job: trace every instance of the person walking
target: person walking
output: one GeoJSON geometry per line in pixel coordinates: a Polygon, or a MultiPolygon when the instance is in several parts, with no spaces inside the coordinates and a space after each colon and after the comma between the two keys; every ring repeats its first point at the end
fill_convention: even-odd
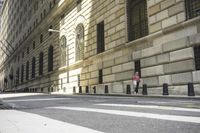
{"type": "Polygon", "coordinates": [[[137,94],[138,92],[139,85],[140,81],[140,77],[138,72],[135,72],[132,78],[133,82],[133,84],[135,88],[134,92],[137,94]]]}

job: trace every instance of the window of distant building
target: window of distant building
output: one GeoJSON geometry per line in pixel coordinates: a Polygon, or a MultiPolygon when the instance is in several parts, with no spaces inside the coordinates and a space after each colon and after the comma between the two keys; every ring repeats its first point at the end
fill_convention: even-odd
{"type": "MultiPolygon", "coordinates": [[[[53,26],[51,25],[50,24],[49,29],[53,29],[53,26]]],[[[49,36],[53,35],[52,34],[51,30],[50,32],[49,30],[49,36]]]]}
{"type": "Polygon", "coordinates": [[[83,24],[79,24],[76,28],[76,61],[81,60],[83,59],[84,55],[84,28],[83,24]]]}
{"type": "Polygon", "coordinates": [[[42,51],[39,55],[39,75],[42,75],[43,73],[43,55],[44,55],[42,51]]]}
{"type": "Polygon", "coordinates": [[[99,53],[104,52],[105,48],[104,35],[104,22],[100,22],[102,23],[97,24],[97,53],[99,53]]]}
{"type": "Polygon", "coordinates": [[[33,41],[33,49],[35,49],[35,41],[33,41]]]}
{"type": "Polygon", "coordinates": [[[64,18],[65,17],[63,13],[60,18],[61,18],[60,24],[62,25],[60,26],[64,25],[65,20],[64,19],[64,18]]]}
{"type": "Polygon", "coordinates": [[[148,27],[147,10],[147,1],[145,0],[127,0],[128,2],[127,6],[128,24],[128,40],[131,41],[132,41],[145,36],[148,35],[148,27]]]}
{"type": "Polygon", "coordinates": [[[194,49],[195,63],[196,70],[200,70],[200,46],[195,46],[194,49]]]}
{"type": "Polygon", "coordinates": [[[35,78],[35,57],[33,57],[32,60],[32,76],[30,77],[35,78]]]}
{"type": "Polygon", "coordinates": [[[200,16],[200,0],[185,0],[186,14],[186,18],[189,19],[199,16],[200,16]]]}
{"type": "Polygon", "coordinates": [[[48,50],[48,72],[54,71],[53,70],[53,46],[51,45],[48,50]]]}
{"type": "Polygon", "coordinates": [[[78,13],[80,10],[81,12],[82,7],[82,3],[81,5],[82,0],[76,0],[77,8],[78,13]]]}
{"type": "Polygon", "coordinates": [[[27,54],[29,54],[29,47],[27,47],[27,54]]]}

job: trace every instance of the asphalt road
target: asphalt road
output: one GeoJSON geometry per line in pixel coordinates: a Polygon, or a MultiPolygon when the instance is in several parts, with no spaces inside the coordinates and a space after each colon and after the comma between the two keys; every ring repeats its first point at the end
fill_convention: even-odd
{"type": "Polygon", "coordinates": [[[196,99],[185,99],[175,98],[171,99],[167,98],[159,98],[137,97],[124,97],[98,96],[76,95],[75,96],[69,95],[52,95],[44,94],[46,95],[25,96],[21,97],[7,98],[3,98],[3,102],[10,105],[16,110],[29,113],[36,114],[46,117],[64,122],[73,124],[91,129],[102,132],[111,133],[199,133],[200,127],[200,100],[196,99]]]}

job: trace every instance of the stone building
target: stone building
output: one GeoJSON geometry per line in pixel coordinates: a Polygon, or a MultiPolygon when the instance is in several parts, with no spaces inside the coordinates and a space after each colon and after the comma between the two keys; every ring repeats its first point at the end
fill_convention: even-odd
{"type": "Polygon", "coordinates": [[[133,88],[131,79],[134,71],[139,72],[142,78],[141,86],[147,83],[149,95],[153,94],[162,95],[163,91],[162,87],[165,82],[169,87],[169,95],[187,95],[188,83],[194,83],[194,87],[196,95],[200,95],[200,9],[200,0],[17,0],[6,0],[1,15],[3,20],[1,34],[1,39],[2,43],[0,72],[1,88],[9,90],[16,90],[36,92],[84,93],[96,93],[100,94],[109,93],[127,94],[127,84],[133,88]]]}

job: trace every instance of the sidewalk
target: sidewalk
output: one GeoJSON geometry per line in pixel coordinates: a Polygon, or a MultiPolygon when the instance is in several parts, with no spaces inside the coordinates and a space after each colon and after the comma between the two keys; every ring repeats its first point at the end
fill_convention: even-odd
{"type": "Polygon", "coordinates": [[[52,119],[38,115],[14,110],[0,110],[0,123],[1,121],[0,128],[0,133],[70,133],[68,132],[75,133],[101,133],[101,132],[91,129],[76,125],[60,121],[52,119]]]}

